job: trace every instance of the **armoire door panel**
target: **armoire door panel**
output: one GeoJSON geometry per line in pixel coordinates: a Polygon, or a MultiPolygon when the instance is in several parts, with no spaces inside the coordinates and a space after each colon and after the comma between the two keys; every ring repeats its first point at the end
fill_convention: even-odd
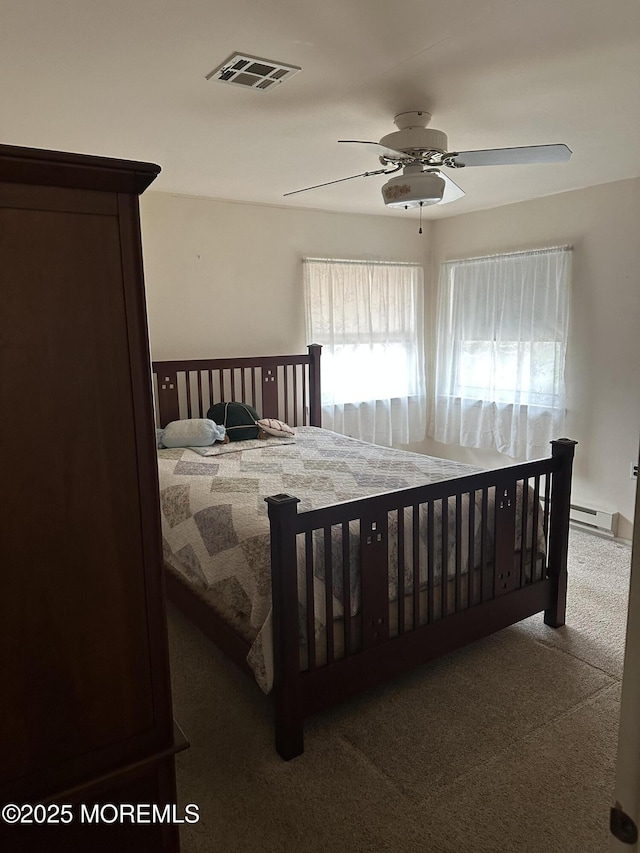
{"type": "Polygon", "coordinates": [[[0,728],[22,734],[3,746],[0,783],[85,755],[146,733],[155,725],[149,648],[136,425],[133,414],[130,358],[118,217],[113,216],[27,209],[0,208],[0,270],[3,304],[0,332],[0,383],[3,390],[2,463],[11,494],[4,494],[3,541],[12,560],[0,577],[1,595],[5,602],[0,623],[0,668],[4,682],[4,698],[0,706],[0,728]]]}

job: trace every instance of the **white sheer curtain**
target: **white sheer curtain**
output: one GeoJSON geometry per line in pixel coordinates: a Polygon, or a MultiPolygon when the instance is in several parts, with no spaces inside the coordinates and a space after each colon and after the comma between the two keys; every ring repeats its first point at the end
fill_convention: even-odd
{"type": "Polygon", "coordinates": [[[440,269],[438,297],[436,396],[429,433],[438,441],[467,447],[494,448],[514,458],[533,458],[548,455],[550,439],[561,437],[564,429],[565,405],[564,369],[569,315],[571,247],[561,247],[443,263],[440,269]]]}
{"type": "Polygon", "coordinates": [[[306,258],[303,262],[308,341],[322,344],[322,385],[323,427],[382,445],[403,444],[422,440],[425,434],[426,414],[423,331],[423,268],[417,264],[316,259],[306,258]]]}

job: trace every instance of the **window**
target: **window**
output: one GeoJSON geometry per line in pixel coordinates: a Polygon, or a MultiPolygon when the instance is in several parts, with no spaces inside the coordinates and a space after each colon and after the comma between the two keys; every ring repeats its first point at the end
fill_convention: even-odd
{"type": "Polygon", "coordinates": [[[549,441],[560,436],[564,428],[565,404],[564,369],[567,338],[571,249],[566,247],[447,262],[441,266],[438,293],[436,396],[431,432],[437,440],[469,447],[492,447],[513,457],[531,458],[547,454],[549,441]]]}
{"type": "Polygon", "coordinates": [[[327,428],[381,444],[405,444],[423,439],[425,431],[425,403],[423,325],[423,269],[417,264],[313,259],[303,261],[308,341],[323,345],[322,389],[323,423],[327,428]]]}

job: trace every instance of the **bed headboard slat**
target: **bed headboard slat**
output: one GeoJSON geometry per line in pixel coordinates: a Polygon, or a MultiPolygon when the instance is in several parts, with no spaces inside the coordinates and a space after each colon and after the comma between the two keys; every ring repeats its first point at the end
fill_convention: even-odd
{"type": "MultiPolygon", "coordinates": [[[[262,413],[263,417],[275,418],[279,418],[279,406],[278,367],[275,365],[270,367],[264,367],[262,370],[262,413]]],[[[287,421],[283,413],[281,419],[287,421]]]]}
{"type": "Polygon", "coordinates": [[[156,395],[155,406],[158,423],[160,423],[160,413],[162,413],[163,425],[171,421],[180,419],[179,408],[177,370],[165,369],[162,365],[158,371],[154,370],[154,378],[158,383],[154,382],[154,387],[156,391],[156,395]]]}

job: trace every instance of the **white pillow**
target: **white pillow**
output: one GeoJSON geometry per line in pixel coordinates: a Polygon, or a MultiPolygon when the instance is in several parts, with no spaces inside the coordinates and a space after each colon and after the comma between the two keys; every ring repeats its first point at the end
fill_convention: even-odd
{"type": "Polygon", "coordinates": [[[199,447],[212,445],[215,441],[224,440],[225,428],[216,424],[212,419],[184,419],[171,422],[164,429],[161,440],[164,447],[189,447],[194,446],[199,447]]]}
{"type": "Polygon", "coordinates": [[[286,423],[277,419],[265,418],[257,421],[258,426],[265,432],[272,436],[281,437],[289,437],[295,435],[295,431],[286,423]]]}

